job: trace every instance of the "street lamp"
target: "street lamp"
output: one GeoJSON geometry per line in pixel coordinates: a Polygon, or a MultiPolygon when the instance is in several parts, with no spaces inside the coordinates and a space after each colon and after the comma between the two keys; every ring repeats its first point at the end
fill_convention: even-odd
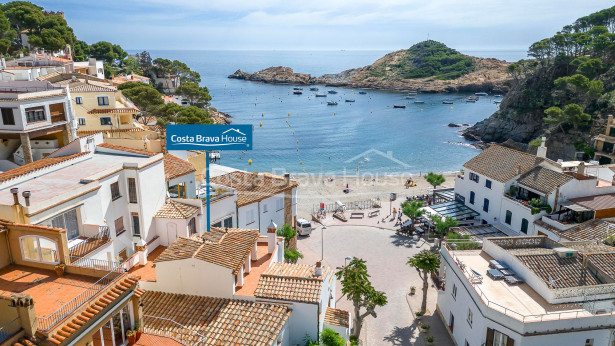
{"type": "Polygon", "coordinates": [[[323,225],[321,229],[321,263],[324,259],[324,232],[327,228],[327,227],[323,225]]]}
{"type": "Polygon", "coordinates": [[[350,256],[346,256],[345,259],[345,267],[347,265],[347,261],[353,260],[352,259],[350,256]]]}

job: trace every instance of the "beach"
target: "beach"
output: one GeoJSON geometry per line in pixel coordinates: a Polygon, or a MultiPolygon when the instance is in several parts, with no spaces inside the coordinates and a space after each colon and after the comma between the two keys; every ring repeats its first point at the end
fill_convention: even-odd
{"type": "MultiPolygon", "coordinates": [[[[433,193],[433,187],[425,180],[424,175],[413,174],[399,175],[366,175],[356,176],[332,176],[310,175],[298,175],[293,178],[300,182],[297,193],[297,217],[309,219],[313,209],[318,207],[319,203],[332,203],[339,201],[344,203],[367,200],[379,197],[383,204],[383,208],[387,206],[391,192],[397,193],[397,200],[394,204],[394,207],[399,205],[407,196],[433,193]],[[411,177],[416,184],[415,187],[406,188],[404,184],[411,177]],[[343,192],[347,185],[350,193],[343,192]]],[[[454,187],[455,178],[458,172],[448,172],[443,174],[446,180],[439,188],[454,187]]]]}

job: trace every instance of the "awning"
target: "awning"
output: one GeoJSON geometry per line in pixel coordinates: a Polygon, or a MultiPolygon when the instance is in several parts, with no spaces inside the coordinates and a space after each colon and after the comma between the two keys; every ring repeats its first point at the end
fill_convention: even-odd
{"type": "Polygon", "coordinates": [[[458,201],[451,201],[431,206],[427,208],[430,209],[437,214],[443,217],[451,217],[456,220],[462,220],[479,216],[479,213],[466,206],[466,205],[458,201]]]}
{"type": "Polygon", "coordinates": [[[590,209],[578,204],[570,202],[566,202],[561,204],[561,207],[577,212],[583,212],[592,211],[594,210],[590,209]]]}
{"type": "Polygon", "coordinates": [[[451,200],[455,199],[455,194],[454,189],[444,189],[442,190],[435,190],[434,194],[435,194],[436,197],[447,201],[453,201],[451,200]]]}

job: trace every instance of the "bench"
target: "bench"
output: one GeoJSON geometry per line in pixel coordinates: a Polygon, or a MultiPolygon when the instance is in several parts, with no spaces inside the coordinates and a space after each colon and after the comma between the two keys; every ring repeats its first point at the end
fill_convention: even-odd
{"type": "Polygon", "coordinates": [[[362,212],[354,212],[352,213],[351,214],[350,219],[363,219],[364,217],[364,213],[362,212]]]}
{"type": "Polygon", "coordinates": [[[368,217],[371,218],[379,215],[380,214],[380,210],[376,210],[368,213],[368,217]]]}

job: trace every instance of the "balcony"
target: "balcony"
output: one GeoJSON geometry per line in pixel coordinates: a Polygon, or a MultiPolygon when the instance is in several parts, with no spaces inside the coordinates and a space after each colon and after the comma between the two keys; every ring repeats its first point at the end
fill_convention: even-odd
{"type": "Polygon", "coordinates": [[[99,226],[98,233],[91,237],[79,237],[70,241],[70,243],[75,243],[68,248],[71,260],[66,263],[69,263],[81,259],[92,253],[107,244],[111,241],[109,227],[105,226],[99,226]]]}
{"type": "Polygon", "coordinates": [[[66,121],[66,117],[64,112],[51,112],[51,120],[52,124],[53,124],[66,121]]]}

